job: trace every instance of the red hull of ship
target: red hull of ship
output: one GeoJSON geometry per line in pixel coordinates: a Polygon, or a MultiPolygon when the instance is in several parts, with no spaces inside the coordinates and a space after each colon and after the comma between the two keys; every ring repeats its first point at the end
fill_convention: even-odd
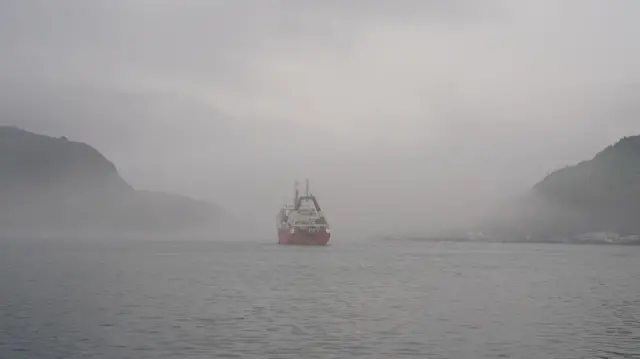
{"type": "Polygon", "coordinates": [[[287,230],[279,230],[278,234],[279,236],[279,244],[290,245],[327,245],[330,240],[330,233],[324,232],[324,231],[313,234],[310,234],[302,232],[291,233],[287,230]]]}

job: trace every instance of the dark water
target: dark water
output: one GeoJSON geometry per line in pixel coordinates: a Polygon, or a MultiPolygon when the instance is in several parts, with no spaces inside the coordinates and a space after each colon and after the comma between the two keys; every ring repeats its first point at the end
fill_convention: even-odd
{"type": "Polygon", "coordinates": [[[0,242],[0,358],[453,358],[640,358],[640,247],[533,244],[395,243],[336,243],[326,248],[285,247],[269,243],[183,242],[116,242],[112,243],[30,242],[0,242]]]}

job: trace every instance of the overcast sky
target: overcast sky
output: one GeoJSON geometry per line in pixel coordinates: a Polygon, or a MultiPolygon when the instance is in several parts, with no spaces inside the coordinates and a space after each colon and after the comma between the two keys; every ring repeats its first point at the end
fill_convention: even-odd
{"type": "Polygon", "coordinates": [[[553,169],[592,157],[597,151],[621,137],[640,133],[640,1],[631,0],[494,1],[462,0],[289,0],[95,0],[0,0],[0,122],[90,143],[114,161],[125,178],[138,188],[161,189],[215,201],[235,213],[271,226],[280,200],[290,195],[293,178],[308,176],[336,229],[351,234],[398,228],[432,229],[486,211],[505,196],[524,191],[553,169]]]}

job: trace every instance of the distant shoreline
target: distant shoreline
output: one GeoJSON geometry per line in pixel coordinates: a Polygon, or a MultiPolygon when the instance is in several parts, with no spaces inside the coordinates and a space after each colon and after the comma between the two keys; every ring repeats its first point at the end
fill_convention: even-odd
{"type": "Polygon", "coordinates": [[[640,246],[640,241],[621,242],[593,241],[569,240],[545,240],[541,239],[535,240],[516,240],[484,239],[451,238],[441,237],[422,237],[418,238],[412,237],[407,237],[405,238],[383,238],[380,240],[389,241],[402,241],[425,242],[444,242],[467,243],[506,243],[529,244],[560,244],[583,245],[606,245],[629,246],[640,246]]]}

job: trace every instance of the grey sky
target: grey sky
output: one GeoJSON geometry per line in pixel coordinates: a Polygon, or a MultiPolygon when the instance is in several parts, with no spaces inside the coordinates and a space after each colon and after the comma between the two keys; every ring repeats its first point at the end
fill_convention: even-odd
{"type": "Polygon", "coordinates": [[[227,0],[143,0],[77,1],[22,0],[0,2],[0,90],[5,122],[57,135],[65,134],[94,144],[117,164],[125,178],[138,187],[168,190],[214,200],[232,211],[270,225],[279,201],[290,194],[292,178],[308,175],[337,228],[350,232],[404,228],[434,228],[485,211],[504,195],[523,191],[554,168],[585,159],[621,136],[640,133],[640,48],[639,1],[571,1],[381,0],[323,1],[227,0]]]}

